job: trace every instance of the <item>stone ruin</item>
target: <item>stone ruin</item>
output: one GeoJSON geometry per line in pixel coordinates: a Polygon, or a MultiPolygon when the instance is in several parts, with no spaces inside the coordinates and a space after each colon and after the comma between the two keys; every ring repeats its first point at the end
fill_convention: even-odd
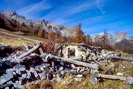
{"type": "Polygon", "coordinates": [[[87,71],[92,73],[93,74],[99,74],[97,75],[92,77],[91,80],[93,84],[99,82],[100,78],[118,79],[121,80],[126,81],[126,84],[132,86],[133,84],[133,78],[131,77],[120,77],[112,75],[101,74],[99,73],[100,69],[100,66],[106,63],[110,62],[110,60],[114,58],[117,59],[133,61],[133,59],[124,57],[121,55],[117,53],[109,52],[105,52],[102,48],[98,47],[90,46],[83,44],[64,44],[56,45],[55,52],[56,50],[57,55],[48,54],[44,52],[43,51],[42,44],[40,43],[36,43],[32,46],[28,47],[27,48],[25,44],[26,50],[18,51],[13,51],[11,50],[13,49],[8,46],[6,46],[0,45],[0,89],[23,89],[27,88],[27,83],[31,83],[32,82],[37,83],[43,80],[49,79],[50,80],[54,80],[57,82],[61,82],[65,77],[67,73],[71,75],[77,75],[77,78],[73,79],[76,81],[81,81],[81,78],[86,75],[82,71],[87,71]],[[4,52],[7,55],[3,55],[4,52]]]}

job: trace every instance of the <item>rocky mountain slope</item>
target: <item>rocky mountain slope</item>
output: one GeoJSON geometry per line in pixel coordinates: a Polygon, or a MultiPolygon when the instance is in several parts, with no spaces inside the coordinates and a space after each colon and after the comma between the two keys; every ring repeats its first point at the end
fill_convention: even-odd
{"type": "Polygon", "coordinates": [[[112,46],[114,43],[114,39],[112,35],[108,33],[102,33],[98,34],[91,36],[92,42],[101,41],[105,40],[108,41],[112,46]]]}
{"type": "Polygon", "coordinates": [[[91,37],[92,42],[103,42],[105,40],[107,43],[108,41],[110,45],[113,46],[117,43],[118,43],[124,40],[131,41],[133,40],[133,39],[126,34],[124,33],[126,32],[117,32],[114,37],[113,35],[112,35],[108,33],[101,33],[94,35],[91,36],[91,37]]]}
{"type": "Polygon", "coordinates": [[[24,24],[28,26],[38,27],[46,30],[46,31],[50,30],[56,32],[57,31],[59,31],[63,34],[61,35],[68,36],[73,35],[73,33],[75,29],[75,27],[67,27],[63,25],[58,24],[51,22],[48,21],[43,19],[44,20],[40,20],[34,21],[30,19],[27,19],[26,17],[19,15],[14,11],[6,11],[4,12],[0,12],[2,14],[6,17],[11,21],[11,20],[15,20],[21,24],[22,26],[24,24]]]}

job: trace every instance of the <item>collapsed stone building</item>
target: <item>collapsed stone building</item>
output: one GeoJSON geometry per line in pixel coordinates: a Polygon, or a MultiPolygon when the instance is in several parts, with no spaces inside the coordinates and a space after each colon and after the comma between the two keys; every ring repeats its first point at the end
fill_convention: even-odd
{"type": "MultiPolygon", "coordinates": [[[[68,44],[70,43],[65,43],[67,44],[60,45],[60,47],[56,49],[57,55],[65,58],[71,58],[76,57],[78,61],[78,59],[79,59],[83,61],[91,60],[93,56],[94,57],[96,55],[98,55],[102,50],[102,48],[100,47],[91,46],[81,43],[80,44],[74,43],[68,44]]],[[[55,44],[58,45],[60,44],[55,44]]]]}
{"type": "MultiPolygon", "coordinates": [[[[108,58],[113,56],[118,59],[122,59],[122,58],[123,57],[117,57],[119,56],[115,53],[109,52],[105,52],[102,48],[98,47],[89,46],[84,44],[67,44],[69,43],[61,44],[56,44],[55,50],[57,54],[56,56],[51,54],[46,53],[43,51],[42,44],[40,43],[35,43],[34,45],[29,48],[28,47],[24,47],[28,49],[27,50],[15,51],[17,52],[13,51],[12,53],[6,53],[7,51],[5,50],[9,50],[7,46],[0,45],[0,52],[3,52],[7,54],[4,58],[3,55],[0,55],[0,89],[25,89],[27,88],[27,84],[29,84],[33,82],[35,84],[47,79],[56,81],[57,83],[62,81],[65,77],[66,74],[75,75],[79,76],[79,75],[83,77],[84,76],[86,72],[91,74],[91,72],[94,73],[99,73],[100,66],[103,65],[101,60],[105,60],[105,57],[109,57],[108,58]],[[88,61],[90,62],[85,62],[88,61]]],[[[93,83],[97,83],[101,77],[106,78],[117,79],[127,81],[128,86],[133,84],[133,78],[121,77],[116,76],[112,75],[99,74],[98,76],[94,77],[92,77],[92,81],[93,83]]],[[[132,57],[130,60],[128,57],[128,60],[133,61],[132,57]]],[[[126,59],[127,58],[123,58],[124,59],[126,59]]],[[[82,79],[81,77],[80,80],[82,79]]]]}

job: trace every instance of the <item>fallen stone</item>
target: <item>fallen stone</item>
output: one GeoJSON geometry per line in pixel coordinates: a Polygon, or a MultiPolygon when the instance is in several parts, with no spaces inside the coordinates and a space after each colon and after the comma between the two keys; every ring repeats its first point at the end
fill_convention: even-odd
{"type": "Polygon", "coordinates": [[[131,86],[133,86],[133,78],[132,77],[128,77],[126,80],[126,85],[131,86]]]}
{"type": "Polygon", "coordinates": [[[46,72],[43,72],[38,74],[41,80],[48,78],[47,77],[46,72]]]}
{"type": "Polygon", "coordinates": [[[63,79],[64,78],[61,78],[58,74],[56,80],[57,83],[61,83],[63,79]]]}
{"type": "Polygon", "coordinates": [[[68,73],[72,75],[77,75],[78,74],[77,70],[70,70],[68,73]]]}
{"type": "Polygon", "coordinates": [[[22,78],[26,78],[27,76],[27,74],[22,74],[22,78]]]}
{"type": "Polygon", "coordinates": [[[90,80],[91,83],[94,84],[98,83],[100,80],[97,76],[92,76],[90,80]]]}
{"type": "Polygon", "coordinates": [[[13,78],[13,74],[11,72],[7,72],[9,73],[3,75],[3,76],[0,77],[0,85],[5,83],[13,78]]]}
{"type": "Polygon", "coordinates": [[[27,77],[25,78],[29,79],[31,76],[31,72],[29,71],[27,71],[27,77]]]}
{"type": "Polygon", "coordinates": [[[25,66],[20,64],[17,64],[13,67],[17,69],[24,68],[25,68],[25,66]]]}
{"type": "Polygon", "coordinates": [[[30,72],[34,72],[36,70],[32,67],[30,67],[30,72]]]}
{"type": "Polygon", "coordinates": [[[71,64],[71,66],[73,69],[76,68],[74,64],[71,64]]]}
{"type": "Polygon", "coordinates": [[[118,75],[122,76],[124,74],[122,73],[116,73],[116,75],[118,75]]]}
{"type": "Polygon", "coordinates": [[[25,89],[25,86],[20,84],[13,83],[13,86],[18,89],[25,89]]]}
{"type": "Polygon", "coordinates": [[[9,89],[13,89],[11,88],[15,89],[13,88],[13,84],[2,84],[1,86],[0,84],[0,89],[5,89],[7,87],[8,88],[9,86],[9,89]]]}
{"type": "Polygon", "coordinates": [[[35,70],[38,71],[44,71],[45,69],[46,68],[50,66],[51,65],[47,63],[43,63],[43,64],[35,66],[35,70]]]}
{"type": "Polygon", "coordinates": [[[7,69],[6,72],[6,73],[11,72],[11,73],[17,70],[16,68],[9,68],[11,69],[7,69]]]}
{"type": "Polygon", "coordinates": [[[13,86],[13,82],[12,81],[8,81],[8,82],[1,85],[0,84],[0,89],[6,89],[4,88],[9,87],[9,89],[11,89],[13,86]]]}
{"type": "Polygon", "coordinates": [[[62,78],[64,78],[66,73],[65,71],[61,71],[60,73],[62,78]]]}
{"type": "Polygon", "coordinates": [[[68,85],[73,81],[64,81],[63,84],[68,85]]]}
{"type": "Polygon", "coordinates": [[[4,88],[7,89],[11,89],[8,87],[4,88]]]}
{"type": "Polygon", "coordinates": [[[65,68],[61,67],[60,66],[59,71],[63,71],[64,69],[65,68]]]}
{"type": "Polygon", "coordinates": [[[24,67],[20,68],[19,67],[19,71],[25,71],[27,69],[24,67]]]}
{"type": "Polygon", "coordinates": [[[79,74],[75,77],[79,77],[79,78],[83,77],[83,74],[79,74]]]}
{"type": "Polygon", "coordinates": [[[21,71],[20,70],[16,70],[16,74],[17,74],[21,75],[21,71]]]}
{"type": "Polygon", "coordinates": [[[75,78],[73,79],[77,82],[81,82],[82,78],[75,78]]]}

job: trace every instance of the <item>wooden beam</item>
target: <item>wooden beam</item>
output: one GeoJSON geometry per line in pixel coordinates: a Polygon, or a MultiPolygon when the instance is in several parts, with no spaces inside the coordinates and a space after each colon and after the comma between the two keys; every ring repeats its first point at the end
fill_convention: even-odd
{"type": "Polygon", "coordinates": [[[23,40],[22,42],[23,44],[27,52],[28,49],[29,50],[27,45],[23,40]]]}
{"type": "MultiPolygon", "coordinates": [[[[45,54],[41,56],[43,58],[44,57],[55,58],[63,60],[61,61],[69,62],[69,63],[81,66],[88,67],[92,69],[97,70],[99,69],[99,65],[95,63],[94,64],[82,62],[80,61],[75,60],[79,58],[65,58],[56,56],[49,54],[45,54]]],[[[44,59],[45,59],[46,58],[44,58],[44,59]]]]}
{"type": "Polygon", "coordinates": [[[102,74],[98,74],[98,78],[99,77],[103,78],[108,79],[121,80],[126,80],[127,78],[128,77],[124,77],[113,75],[108,75],[102,74]]]}
{"type": "Polygon", "coordinates": [[[109,75],[101,74],[97,74],[97,75],[92,77],[91,80],[92,83],[95,84],[99,82],[100,80],[100,78],[106,79],[117,80],[121,80],[126,82],[126,85],[131,86],[133,86],[133,77],[124,77],[113,75],[109,75]]]}
{"type": "Polygon", "coordinates": [[[33,48],[22,54],[15,59],[17,62],[23,61],[23,59],[22,58],[30,54],[36,50],[40,47],[40,43],[36,43],[35,47],[34,45],[33,48]]]}

